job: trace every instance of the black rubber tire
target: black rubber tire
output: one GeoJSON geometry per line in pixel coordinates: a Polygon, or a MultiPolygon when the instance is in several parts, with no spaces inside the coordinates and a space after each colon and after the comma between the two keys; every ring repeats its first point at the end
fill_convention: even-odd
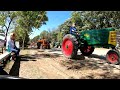
{"type": "Polygon", "coordinates": [[[86,47],[86,48],[89,47],[85,45],[85,46],[80,47],[80,49],[81,53],[85,56],[87,56],[91,55],[94,51],[94,50],[95,49],[92,45],[91,48],[90,52],[86,53],[87,52],[84,52],[83,48],[86,47]]]}
{"type": "Polygon", "coordinates": [[[106,59],[109,64],[113,64],[117,65],[120,64],[120,52],[118,50],[112,49],[114,50],[109,50],[106,55],[106,59]],[[118,60],[117,58],[116,62],[111,62],[108,57],[110,53],[114,53],[118,56],[118,60]]]}
{"type": "Polygon", "coordinates": [[[64,36],[63,39],[61,47],[63,55],[67,58],[72,59],[76,58],[78,49],[78,42],[76,38],[72,35],[70,34],[68,34],[64,36]],[[73,51],[71,55],[67,56],[64,54],[63,45],[64,40],[65,40],[68,39],[72,41],[73,45],[73,51]]]}
{"type": "Polygon", "coordinates": [[[50,43],[48,46],[48,49],[50,49],[50,43]]]}
{"type": "Polygon", "coordinates": [[[60,47],[58,46],[57,44],[56,48],[60,47]]]}
{"type": "Polygon", "coordinates": [[[37,42],[37,49],[40,49],[41,43],[39,42],[37,42]]]}

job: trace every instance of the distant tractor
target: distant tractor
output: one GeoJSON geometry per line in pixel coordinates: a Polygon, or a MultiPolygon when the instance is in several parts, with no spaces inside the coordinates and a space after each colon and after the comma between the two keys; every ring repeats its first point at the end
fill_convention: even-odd
{"type": "Polygon", "coordinates": [[[49,40],[45,39],[41,39],[39,40],[38,40],[37,44],[37,48],[40,49],[40,48],[43,49],[50,49],[50,44],[49,40]]]}
{"type": "Polygon", "coordinates": [[[88,56],[92,54],[94,51],[95,47],[111,47],[111,50],[108,51],[106,55],[106,59],[109,63],[114,64],[120,64],[120,54],[118,50],[116,48],[116,43],[117,45],[116,38],[116,30],[113,28],[107,28],[103,29],[95,30],[96,29],[81,31],[79,34],[79,35],[66,34],[63,38],[62,45],[62,51],[65,57],[70,58],[75,58],[77,55],[78,50],[82,51],[81,52],[84,56],[88,56]]]}

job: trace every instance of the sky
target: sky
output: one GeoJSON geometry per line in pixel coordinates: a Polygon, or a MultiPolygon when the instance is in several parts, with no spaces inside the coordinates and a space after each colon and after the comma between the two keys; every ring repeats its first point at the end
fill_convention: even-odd
{"type": "Polygon", "coordinates": [[[47,30],[50,29],[50,30],[54,28],[56,28],[60,25],[64,23],[69,17],[70,19],[71,13],[73,11],[47,11],[48,21],[47,20],[46,25],[41,26],[39,29],[39,30],[34,29],[33,31],[35,31],[30,35],[30,39],[34,38],[35,36],[40,35],[40,34],[43,30],[47,30]]]}

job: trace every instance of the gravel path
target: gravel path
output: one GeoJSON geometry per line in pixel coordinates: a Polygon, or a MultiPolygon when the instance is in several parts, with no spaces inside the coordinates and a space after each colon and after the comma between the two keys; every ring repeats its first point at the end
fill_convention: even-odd
{"type": "Polygon", "coordinates": [[[110,78],[108,79],[116,78],[120,78],[120,66],[118,65],[113,65],[106,63],[105,58],[105,54],[107,53],[108,49],[96,48],[93,54],[94,55],[88,56],[90,57],[85,57],[80,55],[80,51],[78,54],[78,56],[76,60],[69,60],[63,57],[62,53],[60,49],[44,50],[36,50],[38,49],[32,50],[25,50],[21,51],[21,58],[22,56],[20,63],[19,76],[24,78],[33,79],[74,79],[72,78],[79,79],[105,79],[110,78]]]}

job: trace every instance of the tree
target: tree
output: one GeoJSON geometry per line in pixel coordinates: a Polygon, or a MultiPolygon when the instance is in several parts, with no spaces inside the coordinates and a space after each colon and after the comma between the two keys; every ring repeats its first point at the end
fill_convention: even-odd
{"type": "Polygon", "coordinates": [[[49,32],[45,30],[43,30],[40,34],[40,38],[43,39],[43,38],[48,39],[48,34],[49,32]]]}
{"type": "Polygon", "coordinates": [[[39,35],[35,36],[33,39],[32,38],[30,42],[37,42],[39,40],[40,36],[41,35],[39,35]]]}
{"type": "Polygon", "coordinates": [[[33,28],[37,29],[40,28],[44,23],[45,25],[47,20],[48,22],[48,17],[46,16],[46,12],[44,11],[18,11],[17,15],[21,18],[17,20],[19,21],[17,21],[19,24],[20,25],[23,27],[27,28],[27,29],[30,34],[33,30],[33,28]]]}
{"type": "Polygon", "coordinates": [[[19,17],[16,22],[17,22],[18,25],[16,27],[16,33],[17,31],[17,28],[21,30],[19,31],[18,32],[22,33],[20,34],[20,38],[22,35],[22,39],[23,43],[22,42],[23,46],[22,44],[24,50],[24,45],[25,47],[24,43],[26,35],[30,35],[31,33],[32,31],[33,33],[33,29],[39,29],[44,23],[45,25],[47,20],[48,22],[48,17],[46,16],[46,12],[44,11],[17,11],[16,13],[17,17],[19,17]]]}
{"type": "Polygon", "coordinates": [[[7,35],[7,34],[10,28],[12,29],[14,24],[15,24],[16,17],[17,17],[14,11],[0,11],[0,25],[2,28],[2,30],[5,35],[5,42],[7,38],[6,39],[7,35]],[[6,30],[3,30],[4,29],[6,30]]]}
{"type": "Polygon", "coordinates": [[[84,26],[83,25],[83,24],[80,13],[77,11],[76,12],[72,12],[71,17],[71,22],[76,24],[76,28],[79,29],[84,26]]]}
{"type": "Polygon", "coordinates": [[[78,22],[82,22],[83,26],[82,24],[81,30],[92,29],[99,29],[103,28],[112,27],[119,28],[120,27],[119,23],[120,19],[120,12],[118,11],[80,11],[78,12],[74,11],[72,17],[76,23],[78,19],[79,20],[81,20],[78,22]],[[80,16],[81,17],[76,17],[75,13],[76,15],[76,12],[78,16],[80,16]],[[78,14],[79,12],[79,15],[78,14]]]}
{"type": "Polygon", "coordinates": [[[29,36],[27,32],[25,32],[25,30],[19,26],[17,26],[13,32],[16,33],[16,40],[20,42],[20,46],[22,46],[24,50],[24,46],[26,46],[26,45],[29,41],[29,36]]]}
{"type": "Polygon", "coordinates": [[[57,37],[57,41],[61,43],[63,38],[63,32],[58,32],[57,37]]]}

